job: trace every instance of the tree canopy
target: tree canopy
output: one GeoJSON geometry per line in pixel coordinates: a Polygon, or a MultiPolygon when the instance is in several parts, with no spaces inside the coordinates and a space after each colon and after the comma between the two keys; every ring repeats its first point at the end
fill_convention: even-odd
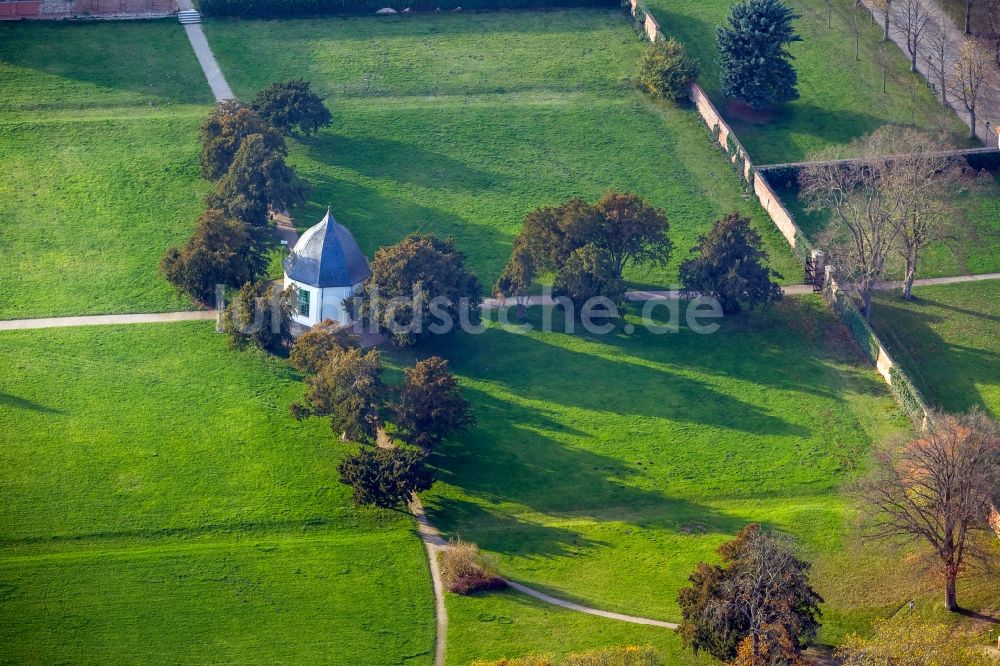
{"type": "Polygon", "coordinates": [[[746,0],[732,7],[727,26],[720,26],[717,31],[717,42],[721,72],[722,91],[725,96],[742,99],[754,110],[764,110],[798,99],[797,74],[791,62],[794,57],[786,50],[789,44],[801,40],[794,30],[791,22],[800,17],[779,0],[746,0]]]}
{"type": "Polygon", "coordinates": [[[266,351],[277,352],[287,347],[291,342],[291,317],[293,310],[293,292],[290,288],[282,291],[268,282],[247,283],[241,288],[223,314],[223,328],[230,337],[231,343],[239,349],[250,345],[266,351]]]}
{"type": "Polygon", "coordinates": [[[437,356],[432,356],[419,362],[412,368],[406,369],[404,382],[396,410],[396,424],[407,441],[424,448],[430,448],[448,436],[467,429],[476,422],[469,411],[469,405],[462,397],[459,385],[449,369],[447,361],[437,356]]]}
{"type": "Polygon", "coordinates": [[[681,282],[685,290],[717,298],[724,314],[735,314],[740,312],[744,306],[751,309],[759,305],[779,300],[782,296],[782,288],[773,280],[783,277],[767,265],[768,254],[761,247],[761,238],[759,233],[751,227],[749,218],[734,212],[716,221],[708,234],[700,236],[698,244],[691,251],[695,256],[681,264],[679,273],[681,282]]]}
{"type": "Polygon", "coordinates": [[[677,103],[690,99],[690,86],[697,78],[699,69],[697,61],[688,56],[683,46],[673,38],[666,40],[658,40],[648,46],[640,62],[639,73],[639,82],[641,87],[655,98],[664,99],[677,103]]]}
{"type": "Polygon", "coordinates": [[[297,338],[292,346],[289,357],[290,362],[295,369],[307,374],[316,374],[332,354],[336,354],[351,348],[360,347],[360,341],[350,328],[331,320],[325,320],[297,338]]]}
{"type": "Polygon", "coordinates": [[[161,268],[167,280],[179,290],[188,294],[200,303],[208,305],[214,302],[216,284],[235,289],[258,279],[266,270],[267,258],[261,250],[260,244],[255,241],[253,232],[240,222],[225,217],[219,209],[209,209],[203,213],[194,232],[182,248],[170,247],[161,263],[161,268]]]}
{"type": "Polygon", "coordinates": [[[378,350],[363,351],[358,348],[349,348],[338,354],[328,355],[316,374],[306,378],[305,409],[293,407],[293,413],[300,415],[330,416],[332,429],[347,439],[362,443],[375,442],[381,424],[380,411],[385,389],[381,379],[381,360],[378,350]]]}
{"type": "Polygon", "coordinates": [[[285,153],[284,138],[252,109],[235,100],[225,100],[217,104],[201,127],[201,141],[202,149],[200,158],[202,174],[206,179],[214,181],[226,174],[244,140],[251,135],[261,135],[266,146],[271,149],[285,153]]]}
{"type": "Polygon", "coordinates": [[[341,483],[352,487],[354,504],[361,506],[374,506],[382,508],[395,508],[407,504],[415,493],[430,489],[434,480],[433,471],[426,463],[426,453],[399,449],[362,447],[358,453],[346,456],[338,466],[341,483]]]}
{"type": "Polygon", "coordinates": [[[297,176],[292,168],[285,163],[285,149],[271,146],[263,135],[255,134],[245,138],[238,149],[228,170],[219,182],[217,191],[208,197],[209,205],[223,209],[228,215],[249,225],[261,227],[267,225],[269,210],[281,210],[291,208],[304,202],[308,187],[297,176]]]}
{"type": "Polygon", "coordinates": [[[729,661],[737,659],[744,664],[793,663],[801,650],[813,640],[819,625],[821,597],[810,586],[808,578],[809,564],[794,555],[790,545],[762,531],[758,525],[752,524],[744,528],[735,539],[719,546],[722,565],[700,563],[689,579],[691,585],[680,590],[678,597],[683,619],[680,630],[683,641],[696,652],[704,650],[719,660],[729,661]]]}
{"type": "Polygon", "coordinates": [[[453,241],[440,239],[432,235],[412,234],[397,244],[380,248],[375,254],[371,263],[372,274],[363,293],[355,298],[356,309],[364,321],[373,321],[382,333],[401,346],[414,345],[435,335],[454,331],[460,316],[467,317],[472,324],[478,322],[482,291],[479,281],[465,265],[465,255],[456,248],[453,241]]]}
{"type": "Polygon", "coordinates": [[[605,249],[591,243],[574,251],[556,273],[553,282],[553,294],[557,297],[566,297],[580,310],[588,300],[598,297],[603,297],[618,305],[624,300],[625,284],[616,269],[612,255],[605,249]]]}
{"type": "Polygon", "coordinates": [[[300,78],[283,82],[276,82],[258,92],[249,106],[264,120],[286,136],[297,130],[306,135],[314,134],[321,128],[329,125],[333,118],[320,97],[313,92],[309,83],[300,78]]]}

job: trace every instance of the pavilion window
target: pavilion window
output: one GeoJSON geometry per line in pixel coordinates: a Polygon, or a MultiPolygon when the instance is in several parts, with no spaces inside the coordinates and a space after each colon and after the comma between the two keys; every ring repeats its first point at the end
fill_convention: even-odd
{"type": "Polygon", "coordinates": [[[301,288],[298,292],[298,311],[301,316],[308,317],[310,313],[310,299],[311,295],[310,291],[301,288]]]}

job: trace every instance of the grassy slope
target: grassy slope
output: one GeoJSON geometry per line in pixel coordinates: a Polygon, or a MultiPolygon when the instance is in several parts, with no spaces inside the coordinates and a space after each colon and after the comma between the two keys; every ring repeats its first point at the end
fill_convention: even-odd
{"type": "MultiPolygon", "coordinates": [[[[962,195],[957,201],[962,215],[948,241],[935,243],[925,251],[918,267],[918,277],[935,277],[1000,272],[1000,172],[981,178],[983,189],[975,194],[962,195]]],[[[830,211],[810,211],[795,189],[784,188],[779,194],[805,235],[811,239],[816,240],[823,236],[832,220],[830,211]]],[[[893,255],[889,265],[889,275],[900,279],[903,275],[902,261],[893,255]]]]}
{"type": "Polygon", "coordinates": [[[870,24],[870,16],[855,8],[850,0],[833,0],[832,28],[828,25],[827,3],[822,0],[789,0],[788,4],[802,16],[794,26],[804,41],[791,45],[799,78],[800,99],[791,103],[772,120],[765,123],[742,121],[726,113],[725,100],[721,97],[715,40],[715,28],[726,23],[733,0],[649,0],[650,9],[666,34],[676,36],[702,64],[701,83],[729,120],[757,164],[801,161],[814,151],[830,145],[844,144],[887,123],[915,124],[926,130],[947,127],[959,145],[967,131],[955,115],[944,111],[920,76],[910,75],[905,56],[892,44],[887,50],[893,63],[887,93],[882,93],[882,69],[875,59],[882,44],[880,28],[870,24]],[[860,60],[855,59],[855,20],[861,31],[860,60]]]}
{"type": "Polygon", "coordinates": [[[873,324],[889,348],[890,354],[908,370],[914,381],[930,402],[948,411],[964,411],[976,406],[986,409],[995,417],[1000,417],[1000,350],[997,333],[1000,329],[1000,281],[915,288],[913,301],[907,302],[890,293],[879,295],[873,308],[873,324]]]}
{"type": "Polygon", "coordinates": [[[800,271],[785,243],[761,210],[744,199],[738,182],[693,112],[652,105],[628,84],[642,49],[640,40],[618,12],[568,11],[414,16],[384,20],[371,17],[301,21],[214,21],[205,25],[214,49],[236,92],[245,98],[271,81],[303,76],[324,95],[336,118],[331,129],[294,145],[291,159],[316,189],[307,208],[296,215],[301,228],[312,224],[329,204],[368,254],[416,229],[454,236],[483,282],[490,285],[501,271],[524,215],[535,207],[557,203],[575,194],[593,199],[612,186],[633,190],[667,210],[678,255],[666,271],[641,269],[629,275],[636,284],[671,284],[676,278],[676,265],[714,218],[736,208],[752,212],[778,268],[796,282],[800,271]]]}
{"type": "Polygon", "coordinates": [[[424,556],[409,519],[395,513],[356,511],[336,477],[335,465],[343,449],[321,420],[298,424],[288,416],[287,405],[302,395],[299,380],[281,361],[233,351],[204,323],[4,333],[0,338],[0,353],[10,371],[0,378],[0,431],[7,434],[0,456],[0,489],[5,499],[0,515],[0,638],[14,660],[44,663],[70,661],[203,663],[225,659],[248,663],[284,661],[383,664],[413,659],[429,664],[433,638],[432,598],[424,556]]]}
{"type": "Polygon", "coordinates": [[[0,267],[0,318],[184,309],[192,304],[176,295],[159,274],[157,264],[168,246],[182,242],[195,223],[206,186],[199,178],[197,162],[197,128],[212,97],[183,32],[172,21],[65,24],[19,23],[0,25],[0,82],[5,93],[0,101],[0,191],[0,253],[6,258],[0,267]]]}
{"type": "MultiPolygon", "coordinates": [[[[447,532],[476,542],[499,555],[506,575],[602,608],[677,620],[676,592],[698,560],[711,557],[716,546],[751,520],[796,534],[809,558],[831,563],[843,553],[850,513],[837,488],[874,442],[906,426],[874,372],[858,366],[855,351],[845,351],[842,332],[817,298],[792,299],[774,310],[726,322],[717,334],[617,335],[602,338],[554,333],[517,335],[493,328],[480,337],[458,337],[443,350],[462,380],[479,422],[474,432],[441,450],[442,483],[425,498],[432,520],[447,532]]],[[[860,569],[867,569],[866,586],[877,578],[878,562],[866,566],[828,566],[816,583],[828,602],[828,640],[872,614],[889,612],[898,587],[863,609],[847,598],[860,569]]]]}

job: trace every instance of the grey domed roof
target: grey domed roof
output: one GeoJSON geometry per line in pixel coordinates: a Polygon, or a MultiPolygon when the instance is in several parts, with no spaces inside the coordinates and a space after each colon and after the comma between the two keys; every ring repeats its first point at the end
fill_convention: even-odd
{"type": "Polygon", "coordinates": [[[299,239],[291,253],[284,261],[285,272],[290,279],[318,288],[352,286],[370,277],[371,271],[367,260],[350,232],[336,221],[328,208],[326,215],[321,222],[307,230],[299,239]]]}

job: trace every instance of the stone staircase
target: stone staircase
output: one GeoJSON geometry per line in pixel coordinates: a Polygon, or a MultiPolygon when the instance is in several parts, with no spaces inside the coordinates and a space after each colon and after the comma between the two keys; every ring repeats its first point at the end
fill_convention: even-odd
{"type": "Polygon", "coordinates": [[[177,15],[178,19],[181,24],[196,24],[201,23],[201,14],[196,10],[192,9],[180,10],[177,15]]]}

